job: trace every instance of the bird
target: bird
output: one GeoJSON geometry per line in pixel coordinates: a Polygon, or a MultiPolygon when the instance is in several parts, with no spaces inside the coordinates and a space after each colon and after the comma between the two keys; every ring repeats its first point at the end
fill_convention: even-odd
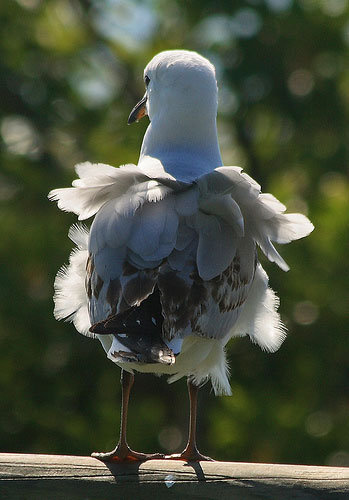
{"type": "Polygon", "coordinates": [[[196,425],[198,389],[209,380],[216,395],[231,395],[226,347],[232,337],[247,336],[264,351],[275,352],[286,338],[286,330],[278,313],[279,299],[269,285],[269,279],[259,260],[259,251],[286,272],[290,268],[272,243],[283,244],[306,236],[315,228],[306,216],[298,213],[286,213],[286,207],[270,193],[263,193],[260,185],[238,166],[223,166],[217,135],[217,115],[218,89],[215,68],[209,60],[191,50],[166,50],[155,55],[144,70],[145,95],[129,114],[128,123],[133,123],[148,115],[149,123],[142,142],[138,163],[114,167],[106,164],[85,162],[76,165],[77,178],[70,187],[55,189],[49,193],[49,199],[57,202],[60,209],[77,215],[79,221],[93,218],[89,228],[83,222],[78,222],[69,229],[69,237],[75,245],[67,264],[60,269],[55,279],[54,312],[56,320],[72,321],[77,331],[86,336],[99,339],[109,360],[120,366],[122,394],[120,436],[116,448],[109,452],[95,452],[91,455],[105,462],[140,461],[157,458],[168,458],[189,461],[209,460],[197,447],[196,425]],[[128,445],[126,429],[129,399],[135,372],[168,375],[170,383],[186,376],[190,406],[188,443],[181,453],[169,455],[136,452],[128,445]]]}

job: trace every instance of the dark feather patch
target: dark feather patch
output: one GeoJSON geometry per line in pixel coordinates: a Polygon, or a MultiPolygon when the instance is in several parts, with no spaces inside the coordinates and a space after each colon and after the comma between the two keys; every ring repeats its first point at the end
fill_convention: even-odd
{"type": "MultiPolygon", "coordinates": [[[[133,355],[136,355],[138,362],[173,364],[175,361],[175,356],[162,339],[162,329],[163,321],[162,310],[160,300],[159,290],[156,288],[153,293],[138,306],[134,306],[121,313],[110,316],[106,319],[93,325],[89,330],[100,335],[109,334],[115,335],[120,343],[131,350],[133,355]]],[[[121,353],[115,353],[116,357],[121,353]]]]}
{"type": "Polygon", "coordinates": [[[137,304],[140,302],[152,293],[156,282],[157,274],[158,270],[156,269],[154,270],[151,269],[139,271],[133,276],[133,274],[124,286],[123,294],[124,298],[129,305],[137,304]]]}

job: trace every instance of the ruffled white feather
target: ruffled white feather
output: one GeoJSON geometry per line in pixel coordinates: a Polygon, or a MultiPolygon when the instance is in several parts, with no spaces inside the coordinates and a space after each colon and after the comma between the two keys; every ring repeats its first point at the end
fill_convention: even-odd
{"type": "MultiPolygon", "coordinates": [[[[112,279],[119,275],[122,263],[127,254],[128,261],[140,269],[157,267],[165,257],[173,269],[184,269],[194,247],[199,275],[207,281],[221,274],[231,262],[238,246],[255,241],[270,261],[275,262],[285,271],[289,268],[271,242],[286,243],[305,236],[314,228],[309,220],[302,214],[285,214],[285,206],[272,195],[261,193],[259,185],[238,167],[221,167],[190,184],[177,181],[166,173],[158,160],[153,165],[148,158],[145,171],[133,165],[114,168],[107,165],[80,164],[77,168],[80,179],[73,182],[73,188],[53,190],[49,198],[57,201],[61,210],[72,211],[84,219],[96,214],[89,235],[85,229],[74,227],[70,232],[70,236],[77,246],[70,256],[69,264],[58,272],[55,284],[55,318],[73,322],[79,332],[89,336],[90,323],[85,285],[85,269],[88,252],[93,253],[102,279],[112,279]]],[[[210,378],[216,394],[230,394],[230,390],[224,346],[232,336],[247,335],[264,350],[273,352],[279,348],[287,333],[277,311],[279,303],[277,296],[268,286],[268,276],[259,264],[244,307],[237,309],[233,326],[221,341],[188,336],[184,340],[182,350],[172,367],[152,365],[128,365],[128,369],[172,374],[170,382],[186,375],[199,384],[210,378]]],[[[106,337],[101,340],[108,353],[112,339],[106,337]]],[[[252,266],[254,261],[242,261],[242,265],[252,266]]]]}
{"type": "Polygon", "coordinates": [[[225,340],[228,341],[233,336],[242,336],[247,335],[264,350],[270,352],[274,352],[279,349],[286,336],[286,329],[281,321],[279,313],[277,312],[279,305],[279,300],[274,291],[268,285],[268,276],[260,264],[258,264],[256,270],[254,279],[245,306],[232,330],[225,340]]]}
{"type": "Polygon", "coordinates": [[[88,310],[88,300],[85,287],[85,281],[86,263],[88,255],[87,244],[88,246],[88,231],[84,226],[73,225],[69,232],[69,237],[77,246],[72,252],[69,259],[69,264],[61,268],[57,274],[54,285],[55,291],[54,300],[55,306],[54,311],[54,315],[57,320],[72,321],[77,331],[87,336],[94,337],[89,331],[91,325],[88,310]]]}

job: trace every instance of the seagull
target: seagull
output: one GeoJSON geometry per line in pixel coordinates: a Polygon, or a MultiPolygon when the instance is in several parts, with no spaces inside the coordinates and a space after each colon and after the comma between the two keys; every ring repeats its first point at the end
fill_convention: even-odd
{"type": "Polygon", "coordinates": [[[76,167],[77,179],[73,181],[72,187],[52,190],[49,194],[61,210],[75,213],[80,221],[94,217],[89,229],[80,222],[72,226],[68,235],[75,245],[68,263],[58,273],[55,281],[54,314],[57,320],[71,321],[80,334],[99,339],[109,359],[121,368],[122,395],[120,437],[116,448],[111,452],[91,454],[102,461],[139,461],[155,458],[170,458],[193,461],[210,459],[198,451],[196,440],[197,395],[199,387],[210,379],[216,395],[230,395],[229,369],[226,357],[226,345],[232,337],[247,336],[265,351],[275,352],[285,339],[286,331],[278,313],[279,299],[268,284],[268,277],[258,259],[257,248],[284,271],[290,269],[272,243],[283,244],[307,236],[314,228],[305,215],[285,213],[286,207],[271,194],[261,192],[261,186],[239,167],[223,166],[218,143],[216,121],[218,93],[214,66],[197,52],[184,50],[172,50],[158,53],[144,69],[145,95],[130,113],[128,123],[138,122],[146,114],[150,121],[142,143],[138,165],[128,164],[116,168],[105,164],[80,163],[76,167]],[[169,383],[186,376],[190,403],[188,442],[182,453],[167,456],[133,451],[127,443],[126,432],[129,395],[134,381],[134,372],[169,375],[169,383]]]}

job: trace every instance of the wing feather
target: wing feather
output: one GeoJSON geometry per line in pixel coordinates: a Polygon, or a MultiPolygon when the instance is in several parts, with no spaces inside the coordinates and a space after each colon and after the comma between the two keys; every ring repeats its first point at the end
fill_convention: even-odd
{"type": "MultiPolygon", "coordinates": [[[[235,212],[231,211],[231,218],[237,225],[243,221],[244,230],[259,246],[263,252],[271,262],[275,262],[281,269],[287,271],[289,267],[274,246],[272,242],[281,243],[286,243],[303,237],[309,234],[314,228],[308,218],[301,214],[285,214],[286,207],[270,193],[261,193],[259,184],[237,167],[221,167],[199,179],[198,183],[210,206],[210,194],[214,196],[220,195],[220,199],[224,199],[223,194],[229,194],[239,209],[241,214],[240,220],[235,206],[235,212]]],[[[222,218],[222,206],[217,205],[216,212],[222,218]]]]}
{"type": "Polygon", "coordinates": [[[216,216],[199,213],[197,219],[197,225],[199,232],[199,236],[197,252],[197,266],[200,277],[205,280],[210,280],[223,272],[229,265],[232,261],[236,251],[236,239],[234,230],[220,218],[216,216]]]}
{"type": "MultiPolygon", "coordinates": [[[[277,313],[277,299],[267,286],[267,279],[257,265],[255,248],[257,243],[270,260],[285,270],[289,268],[272,243],[286,243],[306,235],[314,228],[307,218],[300,214],[285,214],[285,206],[272,195],[261,193],[259,185],[238,167],[221,167],[189,184],[178,181],[166,172],[157,160],[146,157],[139,167],[126,165],[116,169],[108,165],[84,163],[77,166],[78,180],[74,181],[72,188],[51,191],[48,197],[57,201],[60,209],[74,212],[82,219],[95,215],[89,235],[79,229],[72,229],[69,234],[78,247],[71,256],[69,265],[59,273],[56,280],[55,313],[57,318],[73,320],[79,332],[87,334],[91,323],[96,323],[141,305],[158,290],[162,309],[164,339],[183,339],[189,334],[209,338],[228,339],[230,335],[248,334],[265,349],[275,350],[285,337],[277,313]],[[264,318],[271,318],[273,326],[270,334],[260,324],[264,318]],[[245,304],[256,320],[248,321],[245,304]]],[[[115,344],[107,335],[102,341],[106,349],[115,344]]]]}

